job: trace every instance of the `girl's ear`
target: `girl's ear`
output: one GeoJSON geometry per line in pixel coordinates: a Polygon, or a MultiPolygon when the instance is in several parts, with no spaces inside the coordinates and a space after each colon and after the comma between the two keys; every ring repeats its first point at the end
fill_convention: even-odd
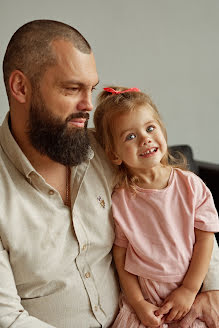
{"type": "Polygon", "coordinates": [[[118,155],[113,152],[109,152],[108,155],[108,156],[112,163],[116,165],[120,165],[122,164],[122,160],[120,159],[118,155]]]}

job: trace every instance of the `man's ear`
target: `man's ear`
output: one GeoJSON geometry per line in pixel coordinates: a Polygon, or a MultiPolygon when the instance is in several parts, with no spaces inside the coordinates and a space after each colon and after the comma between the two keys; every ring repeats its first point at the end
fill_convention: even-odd
{"type": "Polygon", "coordinates": [[[122,164],[122,160],[120,159],[118,155],[113,152],[109,152],[108,155],[108,156],[113,164],[117,165],[121,165],[122,164]]]}
{"type": "Polygon", "coordinates": [[[19,103],[24,103],[27,101],[28,89],[28,84],[29,82],[27,78],[21,71],[17,70],[16,70],[12,72],[9,79],[9,84],[11,96],[16,99],[19,103]]]}

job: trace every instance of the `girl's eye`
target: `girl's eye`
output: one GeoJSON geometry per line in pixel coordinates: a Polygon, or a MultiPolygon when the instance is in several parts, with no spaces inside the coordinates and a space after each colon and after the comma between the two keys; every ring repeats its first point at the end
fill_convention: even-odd
{"type": "Polygon", "coordinates": [[[131,140],[135,138],[136,137],[135,134],[132,133],[128,135],[125,140],[131,140]]]}
{"type": "Polygon", "coordinates": [[[146,131],[148,132],[152,132],[154,130],[154,126],[150,126],[148,127],[147,127],[146,131]]]}

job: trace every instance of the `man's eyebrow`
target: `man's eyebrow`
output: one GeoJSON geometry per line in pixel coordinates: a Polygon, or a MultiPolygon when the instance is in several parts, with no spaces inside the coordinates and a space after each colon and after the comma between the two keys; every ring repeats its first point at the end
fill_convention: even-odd
{"type": "Polygon", "coordinates": [[[92,87],[96,87],[99,83],[101,81],[97,80],[99,81],[92,87]]]}
{"type": "MultiPolygon", "coordinates": [[[[76,80],[64,80],[66,81],[61,81],[60,84],[63,85],[75,85],[82,86],[86,86],[87,84],[81,82],[76,80]]],[[[96,87],[99,83],[99,79],[98,82],[93,86],[91,87],[96,87]]]]}

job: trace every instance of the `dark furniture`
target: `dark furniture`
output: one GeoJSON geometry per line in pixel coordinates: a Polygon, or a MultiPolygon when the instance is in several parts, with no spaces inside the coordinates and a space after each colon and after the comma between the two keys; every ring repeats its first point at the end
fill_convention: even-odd
{"type": "MultiPolygon", "coordinates": [[[[169,150],[172,155],[177,156],[177,152],[180,152],[185,155],[186,158],[188,162],[188,168],[191,172],[192,171],[198,175],[205,183],[211,191],[211,192],[213,196],[216,208],[219,214],[219,165],[202,161],[198,161],[193,158],[193,154],[192,149],[189,145],[175,145],[170,147],[169,146],[169,150]]],[[[215,233],[216,237],[219,245],[219,233],[215,233]]]]}

